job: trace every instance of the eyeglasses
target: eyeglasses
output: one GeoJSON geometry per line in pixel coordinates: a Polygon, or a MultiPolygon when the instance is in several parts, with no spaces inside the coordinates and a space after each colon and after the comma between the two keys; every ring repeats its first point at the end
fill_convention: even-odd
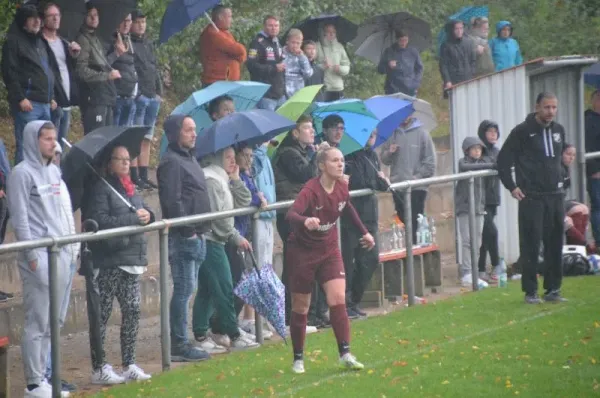
{"type": "Polygon", "coordinates": [[[131,159],[129,158],[116,157],[112,157],[111,159],[123,163],[130,163],[131,161],[131,159]]]}
{"type": "Polygon", "coordinates": [[[345,131],[345,126],[332,126],[334,127],[330,127],[329,130],[336,131],[346,132],[345,131]]]}

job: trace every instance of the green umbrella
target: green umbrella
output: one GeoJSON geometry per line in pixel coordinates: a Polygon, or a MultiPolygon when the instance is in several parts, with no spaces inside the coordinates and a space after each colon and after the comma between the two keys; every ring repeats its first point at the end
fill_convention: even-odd
{"type": "MultiPolygon", "coordinates": [[[[297,121],[300,116],[305,113],[313,103],[314,99],[322,88],[324,85],[313,85],[302,88],[298,91],[279,108],[275,111],[280,115],[285,117],[293,121],[297,121]]],[[[270,144],[267,151],[269,157],[272,158],[274,155],[276,147],[270,144]]],[[[275,137],[274,141],[281,143],[287,134],[289,132],[285,132],[275,137]]]]}

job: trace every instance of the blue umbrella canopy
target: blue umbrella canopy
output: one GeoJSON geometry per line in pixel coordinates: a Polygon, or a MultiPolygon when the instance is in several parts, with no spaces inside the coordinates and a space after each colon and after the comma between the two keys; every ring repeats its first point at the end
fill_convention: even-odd
{"type": "Polygon", "coordinates": [[[203,16],[206,12],[220,3],[220,0],[173,0],[168,5],[161,23],[159,41],[160,44],[167,42],[170,37],[180,32],[191,23],[203,16]]]}
{"type": "Polygon", "coordinates": [[[282,132],[290,130],[295,126],[294,122],[280,115],[273,111],[260,109],[256,109],[246,111],[233,113],[217,121],[200,136],[196,142],[196,157],[199,158],[206,155],[239,143],[246,143],[250,145],[260,144],[273,138],[282,132]]]}
{"type": "Polygon", "coordinates": [[[378,132],[377,139],[374,148],[384,143],[405,120],[414,113],[413,103],[407,100],[381,96],[376,96],[364,101],[367,108],[376,116],[379,121],[377,126],[378,132]]]}

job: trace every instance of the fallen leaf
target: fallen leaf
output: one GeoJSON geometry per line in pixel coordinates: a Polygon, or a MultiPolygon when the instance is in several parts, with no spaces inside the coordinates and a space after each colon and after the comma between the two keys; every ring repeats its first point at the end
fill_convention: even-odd
{"type": "Polygon", "coordinates": [[[408,345],[409,343],[409,341],[404,339],[401,339],[397,341],[398,344],[403,345],[408,345]]]}
{"type": "Polygon", "coordinates": [[[549,365],[553,365],[554,364],[554,360],[550,360],[548,363],[549,365]]]}
{"type": "Polygon", "coordinates": [[[206,397],[213,397],[217,395],[212,391],[210,391],[206,393],[205,396],[206,397]]]}
{"type": "Polygon", "coordinates": [[[269,391],[271,395],[275,395],[275,390],[273,386],[269,386],[269,391]]]}
{"type": "Polygon", "coordinates": [[[251,393],[255,395],[262,395],[264,394],[264,390],[261,388],[256,388],[252,390],[251,389],[251,393]]]}
{"type": "Polygon", "coordinates": [[[479,350],[479,347],[477,346],[472,346],[472,349],[475,350],[479,350]]]}
{"type": "Polygon", "coordinates": [[[441,384],[446,385],[451,383],[447,380],[444,380],[441,384]]]}
{"type": "Polygon", "coordinates": [[[216,376],[216,380],[220,381],[225,379],[226,377],[224,373],[222,372],[216,376]]]}
{"type": "Polygon", "coordinates": [[[566,365],[561,368],[565,369],[570,369],[570,366],[568,365],[566,365]]]}
{"type": "Polygon", "coordinates": [[[394,386],[401,381],[401,377],[396,377],[392,379],[390,383],[393,387],[394,386]]]}
{"type": "Polygon", "coordinates": [[[400,367],[404,367],[408,365],[409,364],[405,361],[394,361],[393,364],[393,366],[400,367]]]}
{"type": "Polygon", "coordinates": [[[499,377],[496,377],[495,382],[497,383],[501,382],[501,377],[497,376],[499,377]]]}
{"type": "Polygon", "coordinates": [[[373,374],[374,372],[374,370],[373,369],[369,369],[367,373],[369,374],[373,374]]]}
{"type": "Polygon", "coordinates": [[[590,361],[592,364],[596,364],[597,362],[597,360],[595,358],[591,357],[590,356],[590,361]]]}
{"type": "Polygon", "coordinates": [[[600,328],[600,322],[596,321],[594,323],[594,327],[596,328],[600,328]]]}
{"type": "Polygon", "coordinates": [[[423,356],[424,359],[428,359],[429,357],[429,355],[425,354],[423,356]]]}

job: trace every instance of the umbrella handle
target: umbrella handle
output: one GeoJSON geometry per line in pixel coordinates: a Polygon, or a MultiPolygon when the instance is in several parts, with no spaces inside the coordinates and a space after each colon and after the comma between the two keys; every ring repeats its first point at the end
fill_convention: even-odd
{"type": "Polygon", "coordinates": [[[216,25],[210,16],[207,12],[204,12],[204,14],[211,24],[215,29],[217,31],[219,31],[218,27],[216,25]]]}
{"type": "Polygon", "coordinates": [[[252,261],[253,267],[257,274],[260,280],[262,278],[259,271],[260,271],[260,269],[257,262],[255,257],[253,251],[247,250],[247,252],[250,256],[252,261]]]}

